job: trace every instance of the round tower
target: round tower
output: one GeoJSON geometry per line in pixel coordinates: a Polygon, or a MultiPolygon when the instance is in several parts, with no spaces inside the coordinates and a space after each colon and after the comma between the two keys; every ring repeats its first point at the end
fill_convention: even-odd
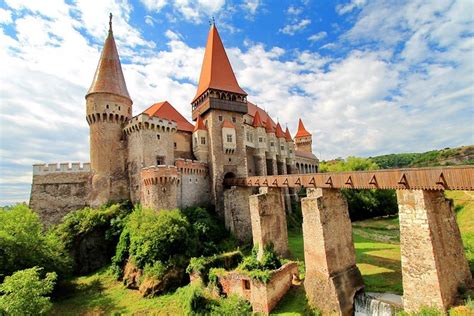
{"type": "Polygon", "coordinates": [[[90,157],[92,173],[92,190],[90,200],[91,206],[95,207],[104,203],[121,201],[129,198],[128,180],[126,169],[126,160],[127,151],[126,140],[123,134],[123,126],[132,116],[132,101],[128,92],[123,74],[119,57],[112,30],[112,15],[110,15],[109,30],[95,74],[92,84],[86,95],[86,107],[87,119],[90,129],[90,157]]]}

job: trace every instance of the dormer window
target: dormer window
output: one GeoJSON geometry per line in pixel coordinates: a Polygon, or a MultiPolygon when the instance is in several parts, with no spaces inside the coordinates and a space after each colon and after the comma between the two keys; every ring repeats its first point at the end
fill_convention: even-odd
{"type": "Polygon", "coordinates": [[[233,123],[236,123],[236,117],[233,116],[232,119],[233,123]]]}
{"type": "Polygon", "coordinates": [[[271,147],[274,147],[274,142],[272,142],[270,143],[271,147]]]}
{"type": "Polygon", "coordinates": [[[204,145],[206,144],[206,138],[205,137],[201,137],[201,144],[204,145]]]}
{"type": "Polygon", "coordinates": [[[263,141],[263,137],[259,137],[259,143],[262,143],[263,141]]]}
{"type": "Polygon", "coordinates": [[[284,150],[284,146],[281,146],[281,150],[284,150]]]}
{"type": "Polygon", "coordinates": [[[233,139],[231,134],[228,134],[226,135],[227,139],[228,144],[229,143],[233,142],[233,139]]]}
{"type": "Polygon", "coordinates": [[[223,121],[223,117],[222,116],[218,116],[219,121],[223,121]]]}

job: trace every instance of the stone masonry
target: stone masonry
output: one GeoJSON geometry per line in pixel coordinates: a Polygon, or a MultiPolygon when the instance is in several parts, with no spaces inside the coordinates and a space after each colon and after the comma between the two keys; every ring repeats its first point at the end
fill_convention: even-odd
{"type": "Polygon", "coordinates": [[[265,246],[273,244],[274,249],[280,256],[288,256],[288,240],[287,225],[284,201],[280,188],[274,188],[262,187],[259,194],[253,195],[249,198],[251,220],[252,226],[253,244],[258,246],[258,251],[257,258],[260,259],[262,257],[265,246]]]}
{"type": "Polygon", "coordinates": [[[226,228],[230,230],[239,240],[250,241],[252,237],[252,229],[249,202],[249,197],[252,193],[252,189],[250,188],[233,187],[224,191],[224,207],[225,213],[224,215],[226,228]]]}
{"type": "Polygon", "coordinates": [[[361,275],[355,264],[355,251],[352,236],[352,228],[349,216],[347,203],[338,189],[308,189],[306,198],[301,199],[303,216],[303,229],[306,273],[304,285],[310,306],[315,306],[325,314],[337,313],[344,315],[352,315],[353,309],[353,299],[355,294],[364,287],[361,275]]]}
{"type": "Polygon", "coordinates": [[[441,309],[445,309],[454,303],[459,287],[468,285],[472,278],[465,255],[459,229],[456,220],[451,201],[446,199],[443,191],[403,190],[397,190],[397,196],[399,208],[401,254],[404,296],[404,307],[406,311],[415,311],[421,308],[430,306],[441,309]]]}

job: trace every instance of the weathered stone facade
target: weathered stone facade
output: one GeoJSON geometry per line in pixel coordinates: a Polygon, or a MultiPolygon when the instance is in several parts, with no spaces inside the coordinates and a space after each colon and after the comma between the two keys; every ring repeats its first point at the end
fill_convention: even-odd
{"type": "Polygon", "coordinates": [[[344,315],[352,315],[353,309],[353,300],[356,292],[364,288],[361,275],[356,265],[352,233],[352,228],[349,216],[347,203],[338,189],[308,189],[306,198],[301,199],[303,218],[303,229],[306,273],[304,284],[310,306],[316,306],[325,314],[337,313],[344,315]]]}
{"type": "Polygon", "coordinates": [[[239,240],[248,241],[252,240],[252,229],[250,212],[249,201],[249,197],[252,193],[252,189],[250,188],[232,187],[232,188],[224,190],[224,208],[225,212],[224,216],[226,228],[230,230],[239,240]]]}
{"type": "Polygon", "coordinates": [[[264,248],[268,245],[272,244],[276,253],[282,256],[288,256],[288,240],[287,225],[285,207],[280,188],[274,188],[262,187],[259,194],[250,196],[249,201],[252,226],[253,244],[258,246],[258,251],[257,258],[259,259],[263,256],[264,248]]]}
{"type": "Polygon", "coordinates": [[[459,287],[469,285],[472,279],[471,273],[465,256],[462,242],[451,200],[445,199],[443,191],[399,190],[397,194],[399,209],[401,254],[404,297],[404,307],[406,311],[416,311],[423,307],[433,307],[441,309],[445,309],[454,303],[459,287]]]}

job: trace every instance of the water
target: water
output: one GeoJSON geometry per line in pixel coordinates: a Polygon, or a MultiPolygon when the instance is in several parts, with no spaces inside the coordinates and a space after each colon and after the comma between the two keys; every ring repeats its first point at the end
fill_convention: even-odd
{"type": "Polygon", "coordinates": [[[355,316],[389,316],[396,315],[397,312],[402,310],[402,300],[401,296],[385,293],[364,293],[362,292],[355,295],[354,306],[355,316]]]}

